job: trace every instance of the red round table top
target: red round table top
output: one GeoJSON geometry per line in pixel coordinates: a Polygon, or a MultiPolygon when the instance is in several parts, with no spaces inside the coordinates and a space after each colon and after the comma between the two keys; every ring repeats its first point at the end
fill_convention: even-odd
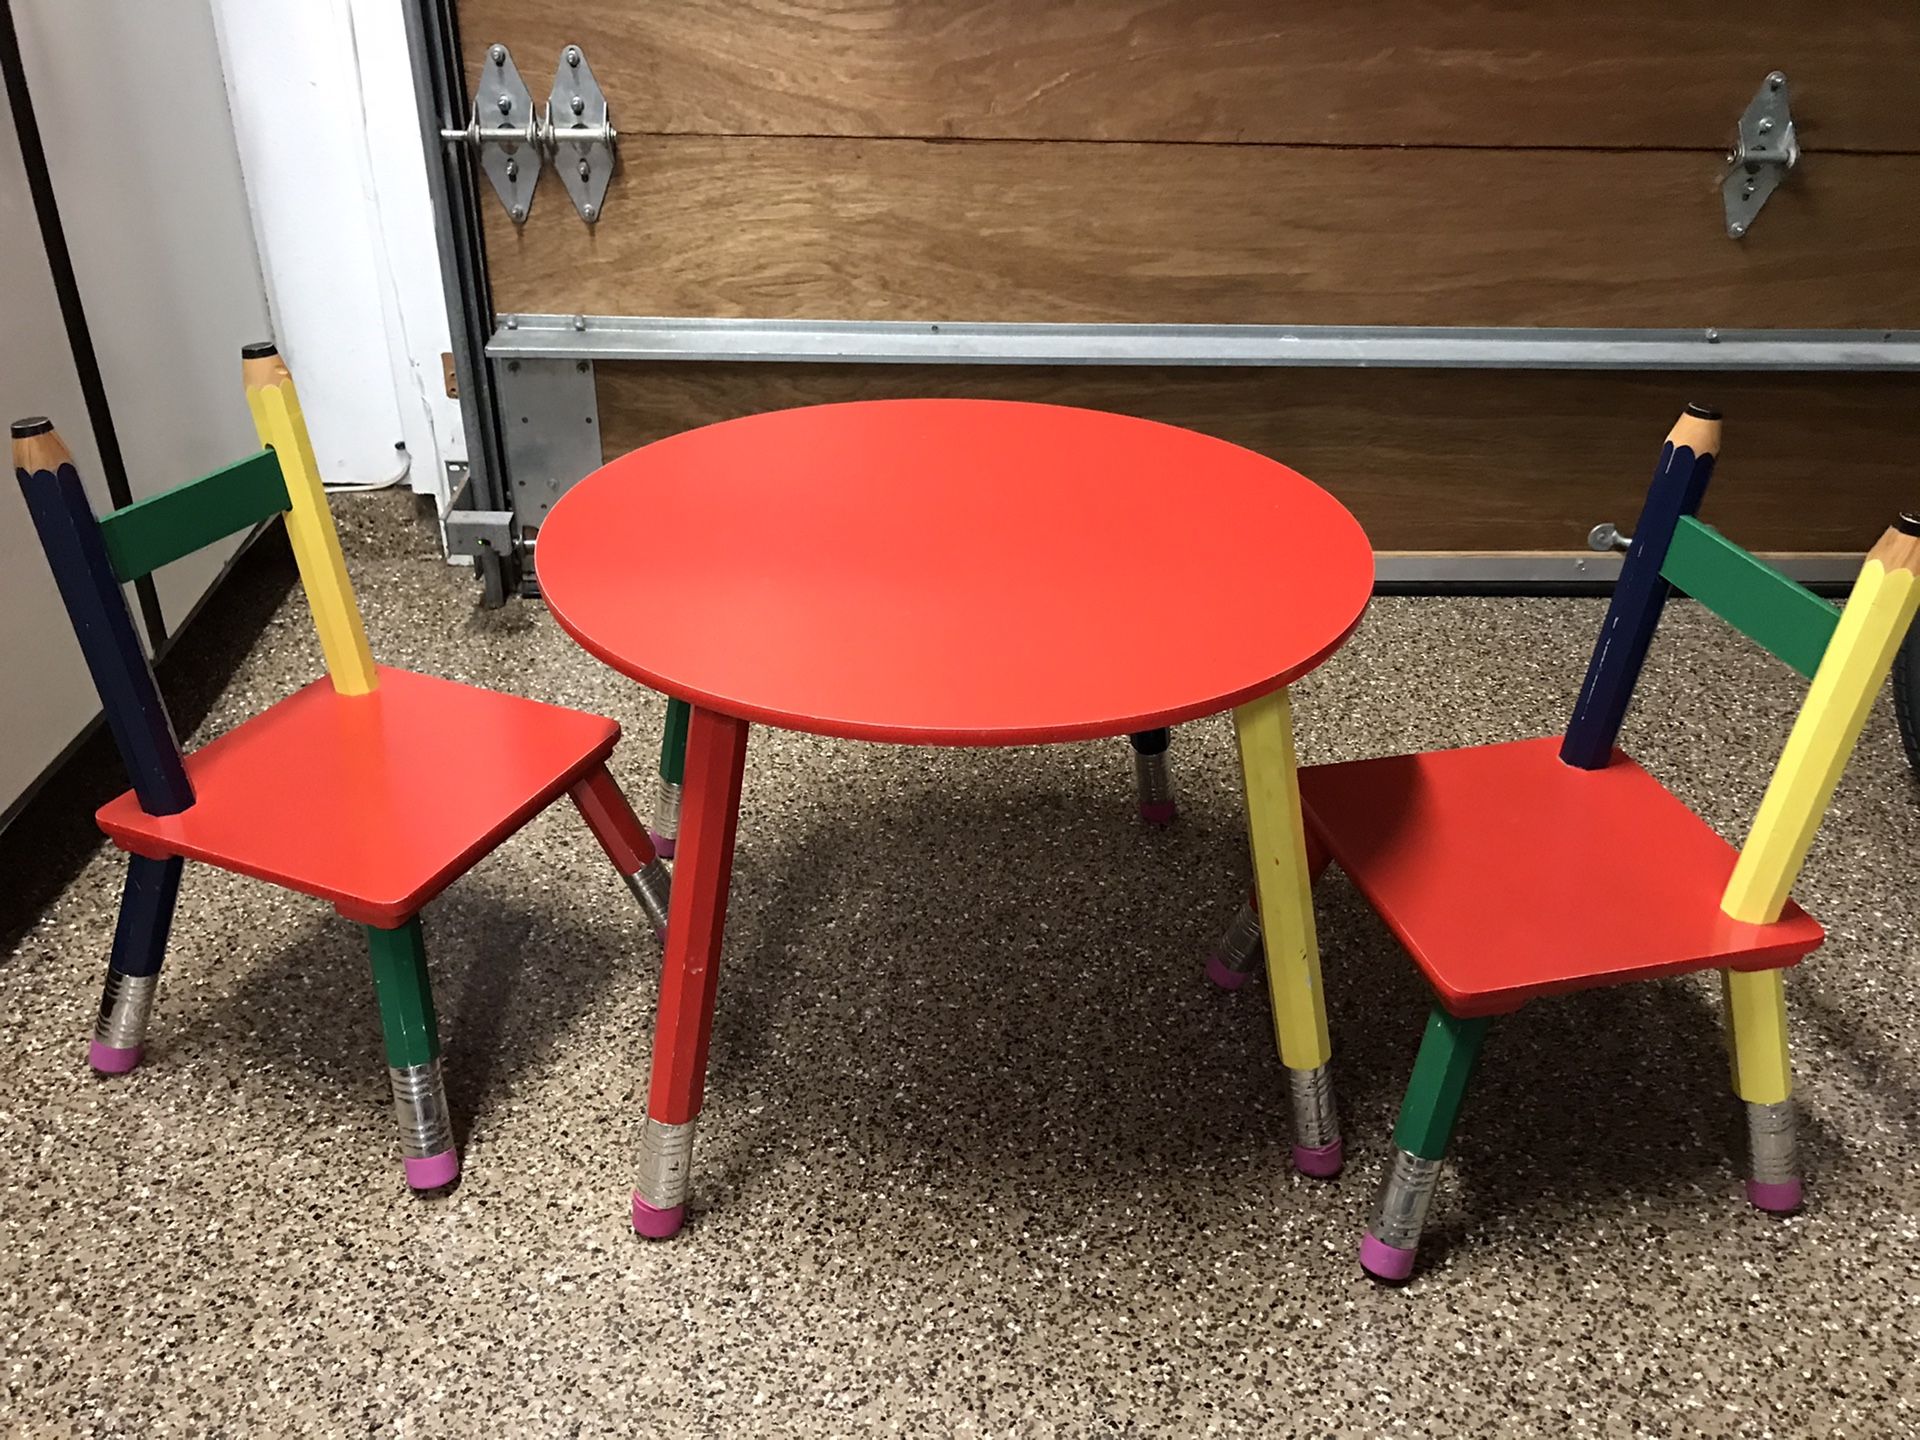
{"type": "Polygon", "coordinates": [[[1064,741],[1139,732],[1219,712],[1290,682],[1323,661],[1356,626],[1371,593],[1374,557],[1362,528],[1336,499],[1291,469],[1241,447],[1172,426],[1103,412],[1034,403],[944,399],[853,402],[758,414],[682,433],[641,448],[587,476],[556,503],[536,539],[539,586],[558,621],[587,651],[648,686],[723,713],[792,730],[886,742],[979,745],[1064,741]]]}

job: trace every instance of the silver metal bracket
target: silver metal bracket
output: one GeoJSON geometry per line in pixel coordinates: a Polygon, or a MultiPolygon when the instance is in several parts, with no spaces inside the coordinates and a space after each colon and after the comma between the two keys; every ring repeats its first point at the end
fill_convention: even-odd
{"type": "Polygon", "coordinates": [[[464,130],[442,129],[440,138],[449,145],[464,144],[475,152],[505,210],[516,226],[525,222],[530,212],[544,156],[553,160],[581,218],[591,224],[599,218],[614,162],[616,137],[606,101],[579,46],[565,46],[546,109],[539,112],[505,45],[490,45],[476,89],[471,119],[464,130]]]}
{"type": "Polygon", "coordinates": [[[464,556],[477,559],[487,554],[508,555],[512,552],[513,512],[476,509],[470,474],[455,491],[445,518],[446,543],[449,556],[464,556]]]}
{"type": "Polygon", "coordinates": [[[563,51],[555,76],[547,112],[549,145],[553,163],[582,220],[594,224],[600,215],[613,168],[616,135],[611,122],[607,102],[580,47],[568,44],[563,51]]]}
{"type": "Polygon", "coordinates": [[[1739,120],[1735,141],[1726,158],[1730,169],[1721,182],[1727,235],[1735,240],[1744,237],[1761,209],[1800,157],[1797,134],[1790,110],[1790,95],[1787,75],[1776,70],[1767,76],[1739,120]]]}
{"type": "Polygon", "coordinates": [[[536,533],[548,510],[570,487],[603,464],[594,369],[590,361],[514,358],[495,366],[495,378],[517,536],[523,551],[537,545],[536,533]]]}
{"type": "Polygon", "coordinates": [[[505,45],[490,45],[475,93],[471,118],[465,130],[441,130],[442,141],[451,144],[465,143],[474,152],[507,213],[516,224],[523,223],[529,214],[542,162],[542,123],[531,96],[505,45]]]}

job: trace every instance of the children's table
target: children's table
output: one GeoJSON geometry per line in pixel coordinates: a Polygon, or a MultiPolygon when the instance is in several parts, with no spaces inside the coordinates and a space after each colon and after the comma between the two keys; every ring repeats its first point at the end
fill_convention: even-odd
{"type": "Polygon", "coordinates": [[[650,444],[592,473],[557,502],[536,538],[540,588],[562,628],[612,668],[691,705],[680,834],[633,1222],[643,1236],[669,1237],[684,1221],[694,1129],[702,1098],[749,726],[753,724],[891,744],[1002,746],[1120,737],[1232,709],[1240,748],[1276,1031],[1293,1090],[1296,1162],[1309,1173],[1333,1174],[1341,1159],[1287,687],[1329,656],[1356,626],[1371,592],[1374,559],[1363,529],[1335,498],[1286,466],[1221,440],[1146,420],[1061,406],[975,400],[895,400],[816,406],[729,420],[650,444]]]}

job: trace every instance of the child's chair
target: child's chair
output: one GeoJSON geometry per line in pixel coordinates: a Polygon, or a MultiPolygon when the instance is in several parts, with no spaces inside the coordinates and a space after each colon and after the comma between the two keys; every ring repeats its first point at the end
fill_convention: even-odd
{"type": "Polygon", "coordinates": [[[420,908],[564,792],[568,793],[656,926],[666,925],[670,879],[606,765],[620,732],[610,719],[373,664],[290,375],[270,343],[243,350],[244,384],[263,452],[96,520],[67,450],[45,418],[15,422],[11,438],[17,477],[134,787],[99,810],[99,825],[131,858],[89,1062],[101,1074],[125,1073],[139,1062],[185,856],[326,900],[367,929],[406,1178],[416,1191],[445,1187],[459,1174],[419,917],[420,908]],[[183,757],[119,586],[282,511],[331,679],[312,683],[196,752],[183,757]],[[462,737],[460,762],[447,762],[446,736],[462,737]]]}
{"type": "MultiPolygon", "coordinates": [[[[1844,611],[1824,601],[1695,519],[1720,443],[1719,415],[1691,406],[1668,436],[1566,736],[1306,768],[1300,775],[1307,826],[1416,960],[1437,994],[1395,1131],[1392,1167],[1361,1249],[1361,1265],[1383,1280],[1408,1277],[1447,1146],[1489,1022],[1536,997],[1712,968],[1724,974],[1734,1089],[1747,1111],[1752,1169],[1747,1195],[1761,1209],[1790,1212],[1800,1204],[1782,973],[1821,943],[1821,927],[1787,898],[1831,795],[1920,601],[1920,522],[1904,514],[1871,549],[1844,611]],[[1690,595],[1813,682],[1743,847],[1737,852],[1614,744],[1667,597],[1674,588],[1690,595]],[[1589,924],[1593,896],[1608,896],[1612,924],[1589,924]]],[[[1244,911],[1208,968],[1233,980],[1256,925],[1244,911]]]]}

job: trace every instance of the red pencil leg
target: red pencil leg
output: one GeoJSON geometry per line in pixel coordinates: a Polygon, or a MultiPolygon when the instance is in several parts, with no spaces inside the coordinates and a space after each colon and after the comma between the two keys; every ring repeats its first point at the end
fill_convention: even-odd
{"type": "Polygon", "coordinates": [[[682,828],[678,840],[673,906],[661,983],[647,1114],[642,1137],[640,1179],[633,1196],[632,1219],[637,1234],[664,1239],[678,1232],[684,1219],[695,1123],[702,1101],[748,731],[746,722],[695,706],[691,713],[684,776],[682,828]]]}
{"type": "Polygon", "coordinates": [[[606,766],[602,763],[571,788],[570,794],[584,819],[652,922],[657,933],[664,937],[669,915],[671,878],[634,811],[606,766]]]}

